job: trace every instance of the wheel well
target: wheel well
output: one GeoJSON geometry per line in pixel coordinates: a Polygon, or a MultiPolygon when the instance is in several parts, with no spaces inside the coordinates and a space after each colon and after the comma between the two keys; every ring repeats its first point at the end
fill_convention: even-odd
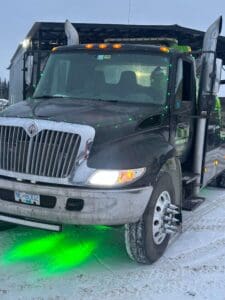
{"type": "Polygon", "coordinates": [[[158,174],[156,177],[156,182],[161,173],[168,173],[171,177],[174,186],[175,194],[175,205],[178,205],[176,206],[181,207],[182,205],[182,174],[180,161],[178,158],[174,157],[172,157],[165,162],[158,173],[158,174]]]}

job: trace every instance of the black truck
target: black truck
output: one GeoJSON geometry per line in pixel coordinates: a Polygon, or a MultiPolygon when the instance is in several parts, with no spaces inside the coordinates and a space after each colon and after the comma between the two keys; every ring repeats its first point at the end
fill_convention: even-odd
{"type": "Polygon", "coordinates": [[[174,38],[154,38],[110,37],[102,43],[79,44],[79,35],[74,27],[67,21],[66,28],[69,45],[53,48],[35,91],[33,97],[10,106],[1,113],[0,120],[0,216],[1,226],[11,223],[60,232],[63,224],[84,224],[125,225],[125,241],[128,255],[137,262],[149,264],[157,260],[164,252],[170,239],[179,229],[182,223],[182,209],[191,209],[203,201],[199,196],[199,191],[213,180],[218,185],[224,187],[225,153],[225,127],[221,101],[217,97],[220,84],[223,61],[218,54],[217,42],[222,26],[222,16],[209,27],[205,35],[201,51],[193,51],[187,46],[178,44],[174,38]]]}

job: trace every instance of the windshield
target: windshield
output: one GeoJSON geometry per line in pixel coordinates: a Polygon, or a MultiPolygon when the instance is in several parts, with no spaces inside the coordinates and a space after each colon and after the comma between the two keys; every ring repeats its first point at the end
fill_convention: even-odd
{"type": "Polygon", "coordinates": [[[119,53],[109,52],[107,53],[80,51],[74,52],[61,52],[51,55],[35,92],[33,98],[52,98],[50,97],[65,98],[78,99],[127,102],[136,103],[157,104],[161,105],[166,103],[168,81],[169,65],[169,58],[163,54],[143,53],[131,52],[119,53]]]}

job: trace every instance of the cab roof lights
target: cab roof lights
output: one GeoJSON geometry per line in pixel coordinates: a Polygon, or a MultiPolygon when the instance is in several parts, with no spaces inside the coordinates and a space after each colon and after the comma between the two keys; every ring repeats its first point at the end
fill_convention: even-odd
{"type": "Polygon", "coordinates": [[[108,48],[108,45],[104,43],[102,43],[98,45],[99,49],[104,49],[108,48]]]}
{"type": "Polygon", "coordinates": [[[118,43],[116,43],[111,46],[115,49],[121,49],[122,48],[122,44],[118,43]]]}
{"type": "Polygon", "coordinates": [[[118,43],[113,44],[101,43],[99,44],[86,44],[83,46],[87,49],[89,49],[98,48],[103,50],[106,49],[111,48],[116,49],[120,49],[122,48],[122,44],[118,43]]]}
{"type": "Polygon", "coordinates": [[[93,49],[94,48],[94,44],[86,44],[85,47],[87,49],[93,49]]]}

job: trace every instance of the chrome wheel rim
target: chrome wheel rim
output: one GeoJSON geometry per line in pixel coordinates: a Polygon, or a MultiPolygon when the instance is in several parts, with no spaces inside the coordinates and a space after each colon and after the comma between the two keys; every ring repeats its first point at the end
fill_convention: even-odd
{"type": "Polygon", "coordinates": [[[160,245],[165,239],[167,235],[165,228],[165,221],[166,211],[168,207],[171,203],[171,199],[170,195],[167,191],[163,191],[159,196],[156,202],[155,208],[154,209],[153,222],[152,227],[153,239],[155,243],[155,244],[160,245]]]}

